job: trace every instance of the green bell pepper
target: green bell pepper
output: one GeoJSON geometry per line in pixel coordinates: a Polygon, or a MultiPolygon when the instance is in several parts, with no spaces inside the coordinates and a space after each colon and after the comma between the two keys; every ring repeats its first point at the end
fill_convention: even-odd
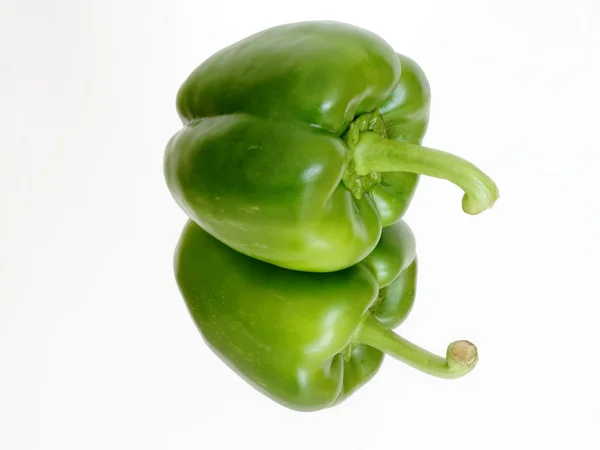
{"type": "Polygon", "coordinates": [[[183,231],[175,253],[175,271],[177,283],[191,315],[205,341],[212,351],[252,386],[285,407],[300,411],[320,410],[340,403],[372,378],[381,365],[386,353],[426,373],[445,378],[457,378],[471,371],[477,362],[477,348],[467,340],[454,342],[448,347],[446,359],[434,355],[398,336],[391,329],[402,322],[410,310],[414,301],[417,266],[414,236],[403,220],[385,229],[375,250],[361,263],[338,272],[320,273],[292,271],[253,259],[230,248],[207,233],[190,219],[183,231]]]}
{"type": "Polygon", "coordinates": [[[170,139],[165,150],[164,173],[171,194],[188,216],[217,239],[242,253],[279,266],[299,271],[326,272],[347,268],[364,259],[377,245],[383,228],[397,222],[405,212],[413,196],[420,174],[449,180],[464,190],[463,211],[475,215],[490,207],[499,196],[495,183],[474,165],[454,155],[420,145],[428,125],[430,92],[425,74],[414,61],[395,52],[384,40],[367,30],[336,22],[305,22],[275,27],[248,37],[214,54],[192,72],[177,93],[177,108],[184,127],[170,139]]]}

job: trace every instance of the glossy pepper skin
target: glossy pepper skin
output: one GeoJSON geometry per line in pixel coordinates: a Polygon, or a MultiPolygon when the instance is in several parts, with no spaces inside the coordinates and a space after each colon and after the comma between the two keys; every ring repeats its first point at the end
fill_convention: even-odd
{"type": "Polygon", "coordinates": [[[410,310],[415,297],[416,257],[414,236],[403,220],[385,230],[374,252],[361,263],[344,270],[323,274],[288,270],[250,258],[221,243],[190,220],[183,231],[175,255],[175,270],[177,283],[191,315],[207,344],[227,365],[258,390],[285,407],[300,411],[315,411],[338,404],[367,382],[381,366],[385,352],[427,373],[448,378],[460,377],[470,371],[478,361],[475,347],[467,341],[458,341],[448,347],[448,360],[433,355],[401,338],[389,330],[402,322],[410,310]]]}
{"type": "Polygon", "coordinates": [[[165,152],[164,172],[171,194],[188,216],[221,242],[246,255],[289,269],[312,272],[328,272],[347,268],[365,259],[377,245],[383,229],[399,221],[411,202],[420,174],[447,179],[464,189],[463,210],[474,215],[491,206],[499,195],[493,181],[469,162],[450,154],[419,145],[428,126],[430,89],[422,69],[411,59],[398,53],[378,35],[360,28],[336,22],[304,22],[274,27],[246,38],[218,52],[195,69],[185,81],[177,94],[177,108],[184,127],[170,139],[165,152]]]}

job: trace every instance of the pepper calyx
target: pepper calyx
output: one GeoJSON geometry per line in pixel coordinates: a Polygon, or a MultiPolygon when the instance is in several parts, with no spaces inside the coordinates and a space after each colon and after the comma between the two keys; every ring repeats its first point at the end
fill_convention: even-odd
{"type": "Polygon", "coordinates": [[[354,159],[354,151],[358,144],[362,133],[369,131],[387,139],[387,135],[383,118],[378,110],[360,115],[351,123],[346,131],[342,136],[348,150],[347,155],[347,167],[342,179],[345,186],[352,194],[357,199],[361,199],[363,195],[376,185],[380,183],[382,178],[380,173],[376,172],[372,172],[361,175],[357,174],[354,159]]]}

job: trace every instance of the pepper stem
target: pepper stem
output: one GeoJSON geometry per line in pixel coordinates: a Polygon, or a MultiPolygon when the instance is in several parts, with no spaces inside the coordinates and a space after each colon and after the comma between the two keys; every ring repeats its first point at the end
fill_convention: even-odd
{"type": "Polygon", "coordinates": [[[463,340],[453,342],[448,346],[446,358],[441,357],[431,353],[406,340],[387,328],[368,313],[352,339],[356,343],[364,344],[377,349],[425,373],[442,378],[451,379],[462,377],[470,372],[476,365],[478,361],[477,347],[469,341],[463,340]]]}
{"type": "Polygon", "coordinates": [[[373,132],[365,131],[361,135],[353,154],[356,175],[365,175],[375,172],[410,172],[447,180],[460,187],[465,192],[462,202],[463,211],[472,215],[478,214],[492,206],[499,196],[498,188],[492,179],[471,163],[455,155],[443,151],[425,147],[418,145],[384,138],[373,132]]]}

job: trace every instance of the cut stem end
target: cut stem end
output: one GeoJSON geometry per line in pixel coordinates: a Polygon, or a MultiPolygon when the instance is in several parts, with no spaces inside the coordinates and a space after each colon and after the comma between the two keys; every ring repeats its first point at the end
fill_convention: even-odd
{"type": "Polygon", "coordinates": [[[449,366],[450,367],[455,370],[461,371],[466,370],[472,370],[476,365],[478,361],[478,351],[476,346],[468,340],[460,340],[451,343],[448,347],[447,352],[447,358],[449,366]]]}

